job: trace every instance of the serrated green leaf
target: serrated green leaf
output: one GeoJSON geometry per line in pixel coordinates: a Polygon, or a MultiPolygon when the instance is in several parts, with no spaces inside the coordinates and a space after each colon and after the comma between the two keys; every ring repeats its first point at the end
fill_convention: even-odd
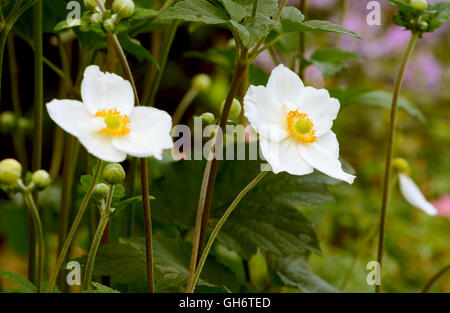
{"type": "Polygon", "coordinates": [[[350,62],[360,62],[361,58],[355,52],[347,51],[331,48],[322,49],[316,50],[308,61],[313,64],[317,66],[322,72],[325,77],[329,77],[339,72],[343,69],[348,67],[350,62]]]}
{"type": "Polygon", "coordinates": [[[249,18],[242,23],[238,23],[232,20],[231,23],[238,31],[240,37],[243,43],[247,47],[251,47],[257,42],[264,37],[268,35],[269,31],[269,26],[273,23],[271,19],[267,17],[258,16],[249,18]]]}
{"type": "Polygon", "coordinates": [[[308,21],[294,24],[293,22],[291,25],[292,29],[295,29],[295,31],[305,31],[328,32],[332,32],[336,33],[345,34],[359,39],[363,39],[359,34],[340,25],[334,24],[330,22],[326,21],[318,20],[310,20],[308,21]]]}
{"type": "MultiPolygon", "coordinates": [[[[388,109],[391,107],[392,99],[392,93],[385,91],[365,88],[351,87],[353,88],[348,88],[332,90],[330,92],[331,96],[339,99],[342,105],[358,104],[382,107],[388,109]]],[[[417,119],[422,122],[426,122],[426,119],[422,112],[411,102],[407,98],[400,96],[398,103],[398,108],[405,110],[409,114],[417,119]]]]}
{"type": "Polygon", "coordinates": [[[304,20],[304,16],[301,11],[296,8],[297,7],[290,6],[288,7],[283,8],[280,18],[281,23],[282,31],[287,33],[289,32],[293,32],[297,31],[298,24],[301,24],[304,20]]]}
{"type": "MultiPolygon", "coordinates": [[[[278,1],[276,0],[259,0],[255,16],[267,17],[268,18],[272,17],[275,15],[278,5],[278,1]]],[[[247,12],[247,16],[252,16],[252,15],[254,0],[239,0],[240,4],[244,6],[246,8],[247,12]]]]}
{"type": "MultiPolygon", "coordinates": [[[[126,284],[137,284],[142,286],[146,286],[146,263],[145,242],[145,238],[128,238],[124,239],[120,239],[119,242],[101,246],[95,262],[94,272],[99,275],[110,276],[114,282],[126,284]]],[[[153,237],[154,251],[154,259],[155,279],[156,289],[161,292],[170,290],[181,291],[185,285],[188,277],[191,248],[188,243],[178,238],[170,238],[157,234],[153,237]]],[[[233,275],[223,266],[213,261],[210,257],[207,261],[199,283],[200,286],[205,284],[209,286],[213,285],[224,286],[231,290],[236,290],[237,284],[233,275]]]]}
{"type": "Polygon", "coordinates": [[[27,279],[19,275],[12,272],[11,272],[0,270],[0,276],[2,276],[12,281],[21,286],[21,289],[19,289],[19,292],[26,293],[35,293],[36,291],[36,287],[27,279]]]}
{"type": "Polygon", "coordinates": [[[302,256],[298,257],[288,256],[290,257],[281,257],[273,255],[268,255],[267,260],[270,267],[274,270],[280,281],[283,285],[293,287],[307,293],[330,292],[338,292],[337,289],[329,284],[317,275],[313,273],[307,261],[306,257],[302,256]]]}
{"type": "Polygon", "coordinates": [[[246,8],[241,5],[237,2],[232,0],[221,0],[221,2],[226,10],[230,16],[232,20],[239,22],[246,16],[246,8]]]}
{"type": "Polygon", "coordinates": [[[161,13],[160,19],[179,19],[185,21],[198,22],[202,22],[208,24],[219,24],[227,22],[229,18],[222,8],[215,6],[209,2],[204,0],[185,0],[177,3],[173,6],[168,9],[162,14],[161,13]]]}

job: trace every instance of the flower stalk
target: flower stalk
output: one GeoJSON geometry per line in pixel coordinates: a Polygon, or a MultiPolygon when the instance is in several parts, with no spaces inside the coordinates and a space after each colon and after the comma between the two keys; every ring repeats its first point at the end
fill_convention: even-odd
{"type": "Polygon", "coordinates": [[[450,271],[450,265],[447,265],[438,272],[427,282],[422,290],[422,293],[427,293],[435,282],[449,271],[450,271]]]}
{"type": "Polygon", "coordinates": [[[71,244],[78,229],[80,223],[85,212],[92,194],[93,189],[96,184],[102,165],[102,161],[98,160],[97,161],[95,169],[91,183],[82,201],[79,209],[76,215],[73,223],[62,247],[56,263],[55,268],[51,276],[47,292],[52,293],[60,270],[65,260],[71,244]]]}
{"type": "Polygon", "coordinates": [[[260,182],[270,169],[270,165],[267,165],[245,188],[241,190],[241,191],[224,213],[215,226],[208,240],[202,253],[195,271],[192,283],[191,284],[186,291],[187,293],[191,293],[194,291],[199,279],[201,273],[208,255],[216,238],[222,227],[235,208],[246,194],[256,186],[260,182]]]}
{"type": "MultiPolygon", "coordinates": [[[[387,151],[386,156],[383,189],[383,195],[381,209],[380,219],[378,247],[377,260],[379,264],[380,272],[379,274],[382,275],[382,268],[384,247],[384,243],[386,219],[386,214],[390,193],[392,163],[392,159],[395,137],[397,110],[397,106],[404,74],[407,64],[419,35],[417,32],[413,32],[410,39],[409,43],[399,69],[395,83],[391,107],[389,128],[388,135],[387,151]]],[[[375,290],[377,293],[381,292],[381,282],[380,285],[376,285],[375,290]]]]}
{"type": "Polygon", "coordinates": [[[111,207],[115,186],[111,185],[104,205],[101,209],[100,220],[92,242],[88,256],[86,265],[85,272],[82,289],[85,290],[91,288],[91,283],[93,271],[95,260],[102,237],[110,218],[110,214],[112,210],[111,207]]]}

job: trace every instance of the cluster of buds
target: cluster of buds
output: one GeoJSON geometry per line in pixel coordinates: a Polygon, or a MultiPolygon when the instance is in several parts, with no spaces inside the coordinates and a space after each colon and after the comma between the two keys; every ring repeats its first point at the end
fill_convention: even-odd
{"type": "Polygon", "coordinates": [[[27,131],[31,129],[32,127],[32,123],[27,119],[23,117],[17,117],[15,113],[10,111],[5,111],[0,114],[0,131],[5,134],[10,134],[14,132],[18,128],[22,130],[23,131],[27,131]]]}
{"type": "Polygon", "coordinates": [[[102,178],[105,183],[99,183],[94,186],[92,193],[92,197],[100,203],[100,213],[110,215],[114,213],[115,209],[111,207],[112,196],[113,196],[115,186],[122,183],[124,180],[126,175],[124,169],[120,164],[116,163],[106,165],[102,173],[102,178]]]}
{"type": "Polygon", "coordinates": [[[52,180],[48,172],[41,169],[34,172],[31,176],[31,180],[27,187],[24,185],[21,178],[23,169],[21,164],[17,160],[13,159],[5,159],[0,162],[0,184],[7,187],[10,190],[16,190],[18,189],[23,192],[27,191],[28,192],[35,190],[42,190],[50,186],[52,180]]]}
{"type": "MultiPolygon", "coordinates": [[[[105,14],[102,14],[98,6],[97,0],[84,0],[85,7],[93,12],[91,16],[91,22],[95,24],[102,24],[104,29],[108,32],[113,32],[116,26],[122,18],[127,18],[131,17],[134,13],[135,9],[135,5],[133,0],[114,0],[112,7],[112,11],[107,10],[105,14]]],[[[102,4],[105,5],[105,0],[101,0],[102,4]]]]}

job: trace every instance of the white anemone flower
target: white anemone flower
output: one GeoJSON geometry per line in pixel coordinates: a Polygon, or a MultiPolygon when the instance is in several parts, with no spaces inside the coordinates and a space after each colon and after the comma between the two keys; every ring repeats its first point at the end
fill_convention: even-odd
{"type": "Polygon", "coordinates": [[[413,206],[422,210],[429,215],[433,216],[437,215],[438,211],[429,201],[427,201],[416,184],[414,182],[409,176],[403,173],[399,173],[399,180],[400,190],[404,198],[407,202],[413,206]]]}
{"type": "Polygon", "coordinates": [[[110,162],[123,162],[128,154],[137,157],[148,157],[153,156],[158,159],[162,159],[162,150],[173,148],[173,142],[170,134],[172,125],[171,116],[166,112],[155,108],[139,106],[135,107],[133,90],[130,82],[115,74],[101,72],[98,66],[92,65],[85,70],[81,88],[81,96],[83,101],[55,99],[45,105],[52,120],[67,132],[78,138],[87,151],[98,158],[110,162]]]}
{"type": "Polygon", "coordinates": [[[271,166],[274,173],[285,171],[294,175],[305,175],[311,173],[316,169],[334,178],[352,183],[356,177],[343,171],[339,158],[339,145],[335,134],[331,130],[333,122],[336,117],[340,107],[339,100],[331,98],[327,90],[310,87],[305,87],[299,76],[283,65],[278,65],[272,72],[266,87],[262,86],[250,86],[244,100],[245,116],[260,135],[260,145],[263,156],[271,166]]]}

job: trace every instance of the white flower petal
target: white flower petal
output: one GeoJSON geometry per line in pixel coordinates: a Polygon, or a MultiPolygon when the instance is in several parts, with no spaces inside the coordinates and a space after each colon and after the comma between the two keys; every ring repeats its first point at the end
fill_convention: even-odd
{"type": "Polygon", "coordinates": [[[131,113],[134,106],[134,94],[130,82],[115,74],[101,72],[98,66],[92,65],[87,67],[84,73],[84,76],[81,87],[81,94],[83,101],[91,115],[95,115],[99,111],[105,109],[113,109],[115,108],[123,114],[128,115],[131,113]]]}
{"type": "Polygon", "coordinates": [[[120,163],[126,159],[126,153],[115,148],[112,144],[110,135],[104,134],[97,132],[91,132],[86,129],[84,133],[78,136],[80,142],[86,149],[89,153],[102,160],[109,162],[113,162],[120,163]]]}
{"type": "MultiPolygon", "coordinates": [[[[322,139],[318,137],[318,141],[313,143],[301,145],[300,148],[300,152],[303,158],[308,164],[327,175],[331,177],[345,181],[351,185],[356,177],[347,173],[342,170],[342,166],[339,160],[336,155],[336,145],[333,146],[328,144],[318,142],[322,139]]],[[[333,140],[328,136],[322,136],[328,141],[333,140]]]]}
{"type": "Polygon", "coordinates": [[[250,86],[244,99],[244,114],[247,118],[252,126],[262,135],[265,137],[275,141],[279,141],[285,139],[288,135],[285,125],[286,123],[286,115],[282,105],[275,99],[271,95],[265,87],[261,86],[250,86]]]}
{"type": "Polygon", "coordinates": [[[129,123],[130,132],[124,136],[115,136],[112,140],[114,147],[136,157],[148,157],[153,156],[158,159],[162,159],[162,153],[164,149],[169,149],[173,147],[173,143],[171,135],[172,121],[170,115],[164,111],[149,107],[135,107],[130,117],[130,125],[129,123]]]}
{"type": "Polygon", "coordinates": [[[59,100],[55,99],[50,102],[46,104],[47,110],[50,117],[54,122],[64,130],[72,135],[77,136],[81,133],[83,128],[89,121],[92,118],[82,102],[74,100],[59,100]]]}
{"type": "Polygon", "coordinates": [[[282,63],[272,70],[269,80],[266,86],[270,94],[280,102],[281,104],[296,103],[304,86],[304,85],[299,76],[295,73],[286,67],[282,63]]]}
{"type": "Polygon", "coordinates": [[[305,175],[313,172],[313,168],[309,164],[305,162],[300,154],[299,147],[300,143],[295,139],[290,137],[280,142],[275,142],[263,139],[260,140],[260,146],[264,157],[271,166],[274,173],[285,171],[293,175],[305,175]]]}
{"type": "Polygon", "coordinates": [[[316,136],[321,136],[326,133],[331,129],[333,122],[336,118],[341,105],[338,100],[331,97],[326,89],[318,89],[309,86],[304,88],[303,88],[296,104],[298,111],[303,113],[307,113],[313,122],[316,132],[316,136]]]}
{"type": "Polygon", "coordinates": [[[418,208],[422,210],[429,215],[437,215],[438,211],[431,203],[427,201],[423,195],[418,187],[411,178],[404,174],[400,173],[399,176],[400,189],[403,196],[407,202],[413,206],[418,208]]]}

